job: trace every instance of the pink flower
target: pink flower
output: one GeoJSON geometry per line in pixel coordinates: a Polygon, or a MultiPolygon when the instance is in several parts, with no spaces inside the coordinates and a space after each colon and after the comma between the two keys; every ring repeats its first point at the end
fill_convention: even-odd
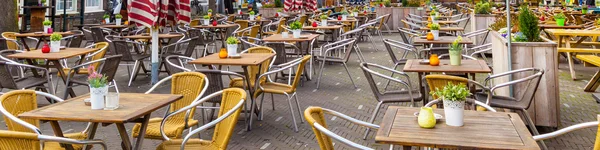
{"type": "Polygon", "coordinates": [[[87,71],[88,71],[88,75],[89,74],[95,73],[94,69],[95,71],[94,66],[90,65],[87,71]]]}

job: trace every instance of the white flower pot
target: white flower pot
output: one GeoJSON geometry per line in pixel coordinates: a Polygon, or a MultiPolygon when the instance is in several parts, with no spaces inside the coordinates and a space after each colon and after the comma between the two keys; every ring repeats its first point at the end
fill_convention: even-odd
{"type": "Polygon", "coordinates": [[[300,38],[301,32],[301,30],[299,29],[295,30],[292,30],[293,34],[293,37],[296,38],[300,38]]]}
{"type": "Polygon", "coordinates": [[[104,109],[105,103],[105,96],[108,92],[108,86],[105,85],[105,86],[98,88],[94,88],[90,87],[90,97],[91,109],[98,110],[104,109]]]}
{"type": "Polygon", "coordinates": [[[208,26],[210,23],[210,19],[204,19],[203,21],[203,25],[204,25],[208,26]]]}
{"type": "Polygon", "coordinates": [[[255,20],[255,15],[249,15],[249,20],[255,20]]]}
{"type": "Polygon", "coordinates": [[[353,16],[357,17],[358,16],[358,12],[353,12],[353,16]]]}
{"type": "Polygon", "coordinates": [[[48,34],[48,29],[52,26],[44,26],[43,29],[43,33],[48,34]]]}
{"type": "Polygon", "coordinates": [[[110,23],[110,18],[105,18],[105,23],[108,24],[110,23]]]}
{"type": "Polygon", "coordinates": [[[116,19],[116,25],[120,26],[121,24],[121,20],[123,19],[116,19]]]}
{"type": "Polygon", "coordinates": [[[433,24],[437,24],[438,22],[439,21],[434,18],[432,18],[432,22],[433,24]]]}
{"type": "Polygon", "coordinates": [[[433,34],[434,40],[439,40],[439,30],[431,30],[432,34],[433,34]]]}
{"type": "Polygon", "coordinates": [[[280,34],[282,34],[282,38],[288,38],[289,37],[289,33],[286,31],[285,31],[280,34]]]}
{"type": "Polygon", "coordinates": [[[227,48],[228,56],[239,56],[239,54],[237,52],[238,45],[236,44],[227,44],[227,48]]]}
{"type": "Polygon", "coordinates": [[[327,26],[327,21],[328,20],[325,19],[321,20],[321,26],[327,26]]]}
{"type": "Polygon", "coordinates": [[[347,15],[342,15],[342,20],[347,20],[347,15]]]}
{"type": "Polygon", "coordinates": [[[465,101],[457,101],[443,100],[444,109],[445,117],[445,121],[447,125],[452,126],[463,126],[464,124],[464,109],[465,101]]]}
{"type": "Polygon", "coordinates": [[[241,14],[241,11],[243,10],[239,9],[238,8],[237,14],[241,14]]]}
{"type": "Polygon", "coordinates": [[[61,41],[51,41],[50,44],[50,52],[52,53],[59,52],[61,44],[61,41]]]}

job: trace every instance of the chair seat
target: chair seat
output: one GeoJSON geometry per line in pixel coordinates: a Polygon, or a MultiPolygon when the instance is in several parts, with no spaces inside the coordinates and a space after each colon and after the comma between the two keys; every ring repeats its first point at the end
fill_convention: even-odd
{"type": "MultiPolygon", "coordinates": [[[[411,100],[410,95],[408,91],[389,91],[383,93],[379,100],[381,101],[388,102],[410,102],[411,100]]],[[[413,90],[412,93],[413,100],[416,102],[422,100],[422,96],[419,91],[420,90],[413,90]]]]}
{"type": "MultiPolygon", "coordinates": [[[[66,148],[61,147],[59,142],[45,142],[44,145],[44,150],[63,150],[66,148]]],[[[84,133],[80,132],[81,133],[73,133],[65,134],[64,136],[67,138],[79,140],[86,140],[88,135],[84,133]]],[[[83,149],[83,145],[75,144],[72,145],[75,150],[79,150],[83,149]]]]}
{"type": "MultiPolygon", "coordinates": [[[[230,87],[244,88],[245,87],[244,83],[245,85],[245,80],[244,82],[243,78],[234,78],[230,80],[229,88],[230,87]]],[[[255,85],[250,85],[253,86],[255,85]]]]}
{"type": "Polygon", "coordinates": [[[256,97],[260,95],[262,93],[266,93],[281,94],[285,94],[285,93],[289,94],[295,92],[294,88],[291,85],[273,82],[266,82],[260,85],[264,88],[262,90],[258,88],[254,95],[256,97]]]}
{"type": "MultiPolygon", "coordinates": [[[[186,142],[185,147],[185,149],[188,150],[215,150],[219,150],[223,149],[224,150],[224,148],[217,147],[216,145],[211,143],[211,141],[207,141],[199,139],[190,139],[186,142]]],[[[173,139],[168,141],[164,141],[155,149],[158,150],[180,150],[181,145],[183,141],[182,139],[173,139]]]]}
{"type": "MultiPolygon", "coordinates": [[[[160,125],[162,121],[163,118],[151,118],[147,127],[146,133],[144,138],[155,139],[163,139],[160,133],[160,125]]],[[[164,131],[166,135],[170,138],[181,138],[183,131],[185,128],[183,122],[181,123],[176,122],[172,121],[167,121],[165,125],[164,131]]],[[[134,137],[138,137],[140,128],[141,128],[141,124],[137,123],[132,129],[132,136],[134,137]]],[[[188,127],[198,125],[198,120],[193,119],[189,119],[191,120],[188,120],[188,127]]]]}
{"type": "Polygon", "coordinates": [[[323,61],[324,60],[328,62],[341,62],[339,63],[346,62],[341,58],[336,57],[324,56],[318,56],[315,58],[319,61],[323,61]]]}
{"type": "Polygon", "coordinates": [[[45,78],[28,77],[30,78],[25,78],[17,79],[16,82],[17,88],[21,89],[22,88],[26,89],[29,88],[37,86],[40,86],[44,84],[49,81],[45,78]]]}
{"type": "MultiPolygon", "coordinates": [[[[493,95],[491,100],[489,106],[494,107],[512,109],[518,110],[523,109],[527,109],[528,106],[529,105],[524,102],[517,101],[515,98],[504,96],[493,95]]],[[[477,100],[484,103],[487,101],[487,97],[488,97],[487,93],[477,93],[475,94],[476,100],[477,100]]]]}

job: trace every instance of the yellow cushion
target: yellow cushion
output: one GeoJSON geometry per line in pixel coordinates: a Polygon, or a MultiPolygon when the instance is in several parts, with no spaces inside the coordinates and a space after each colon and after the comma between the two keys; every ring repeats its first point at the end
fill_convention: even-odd
{"type": "Polygon", "coordinates": [[[254,95],[256,97],[260,95],[261,93],[265,93],[282,94],[287,93],[289,94],[295,92],[291,85],[273,82],[266,82],[260,85],[264,88],[264,90],[258,89],[254,95]]]}
{"type": "MultiPolygon", "coordinates": [[[[145,135],[145,138],[154,139],[163,139],[160,133],[160,125],[163,119],[164,118],[151,118],[149,121],[145,135]]],[[[185,126],[184,126],[183,122],[179,123],[175,121],[166,121],[166,122],[164,130],[165,134],[170,138],[181,138],[185,126]]],[[[134,137],[138,137],[140,128],[141,128],[141,123],[136,123],[138,124],[135,124],[132,130],[132,136],[134,137]]],[[[197,125],[198,121],[193,119],[189,119],[191,120],[188,120],[188,127],[197,125]]]]}

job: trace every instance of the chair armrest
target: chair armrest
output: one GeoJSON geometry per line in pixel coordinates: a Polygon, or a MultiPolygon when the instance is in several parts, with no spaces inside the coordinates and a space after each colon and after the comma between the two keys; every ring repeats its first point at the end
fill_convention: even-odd
{"type": "MultiPolygon", "coordinates": [[[[540,69],[532,68],[524,68],[522,69],[514,70],[506,72],[501,73],[499,74],[495,74],[488,77],[484,80],[484,85],[488,85],[489,81],[490,80],[496,78],[505,76],[514,74],[527,71],[536,71],[540,69]]],[[[542,71],[543,73],[543,70],[539,70],[542,71]]]]}
{"type": "MultiPolygon", "coordinates": [[[[332,132],[318,123],[316,121],[312,126],[321,132],[326,134],[327,135],[331,138],[335,139],[345,144],[353,147],[359,149],[367,150],[371,150],[373,149],[353,142],[342,137],[332,132]]],[[[378,129],[381,127],[380,126],[366,122],[358,120],[341,113],[331,110],[324,108],[320,108],[324,111],[322,112],[341,118],[350,122],[356,124],[370,128],[374,129],[378,129]]]]}
{"type": "Polygon", "coordinates": [[[544,134],[537,135],[533,136],[533,139],[536,141],[544,140],[556,137],[570,132],[585,128],[593,127],[597,127],[599,123],[597,122],[599,121],[592,121],[594,122],[590,122],[582,123],[570,126],[556,131],[544,134]]]}
{"type": "Polygon", "coordinates": [[[284,66],[273,70],[266,72],[262,74],[256,79],[255,86],[256,88],[254,89],[259,89],[264,90],[264,88],[259,84],[261,79],[264,77],[268,77],[269,75],[276,74],[283,71],[291,68],[302,62],[303,57],[297,59],[278,65],[280,66],[284,66]]]}
{"type": "Polygon", "coordinates": [[[38,135],[38,139],[42,141],[48,141],[61,143],[72,144],[92,145],[99,145],[101,146],[103,150],[106,150],[107,148],[105,143],[101,140],[91,139],[93,140],[78,140],[67,138],[53,136],[43,135],[38,135]]]}

